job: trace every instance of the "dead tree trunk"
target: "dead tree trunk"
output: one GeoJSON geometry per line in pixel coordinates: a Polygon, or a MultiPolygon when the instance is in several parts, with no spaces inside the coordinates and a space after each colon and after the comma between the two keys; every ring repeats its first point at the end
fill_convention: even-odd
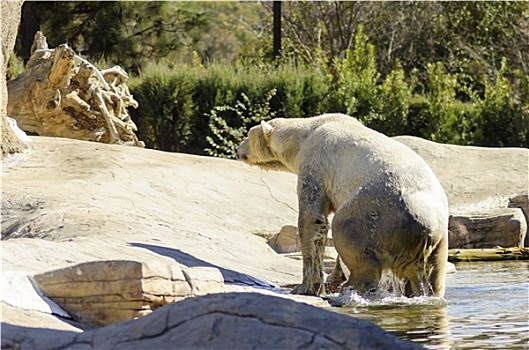
{"type": "Polygon", "coordinates": [[[110,69],[101,71],[84,59],[76,55],[67,44],[63,44],[54,49],[49,49],[45,37],[37,31],[31,51],[31,57],[26,66],[25,72],[18,78],[8,83],[8,115],[15,119],[22,130],[42,136],[63,137],[107,143],[123,144],[144,147],[144,143],[138,139],[134,132],[138,131],[127,110],[128,105],[135,108],[139,105],[133,98],[127,86],[128,75],[119,65],[110,69]]]}
{"type": "Polygon", "coordinates": [[[21,8],[24,1],[0,1],[0,8],[1,27],[0,34],[0,159],[17,152],[23,150],[26,146],[14,132],[10,126],[6,117],[7,101],[8,96],[6,82],[6,69],[9,56],[12,53],[20,20],[21,8]]]}

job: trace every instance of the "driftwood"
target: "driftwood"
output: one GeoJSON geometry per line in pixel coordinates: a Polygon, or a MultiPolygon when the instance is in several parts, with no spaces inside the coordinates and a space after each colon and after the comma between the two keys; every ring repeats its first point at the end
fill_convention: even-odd
{"type": "Polygon", "coordinates": [[[110,69],[101,71],[84,59],[76,55],[67,44],[63,44],[54,49],[49,49],[45,37],[38,31],[35,36],[30,59],[23,74],[15,80],[8,82],[8,115],[16,120],[20,128],[28,133],[43,136],[63,137],[107,143],[122,144],[144,147],[144,143],[138,139],[134,132],[138,130],[128,114],[127,107],[137,108],[138,104],[133,98],[127,86],[128,75],[119,65],[110,69]]]}
{"type": "Polygon", "coordinates": [[[486,261],[515,260],[529,260],[529,248],[514,247],[510,248],[506,248],[496,247],[498,248],[482,249],[453,249],[449,250],[448,260],[452,262],[486,261]]]}

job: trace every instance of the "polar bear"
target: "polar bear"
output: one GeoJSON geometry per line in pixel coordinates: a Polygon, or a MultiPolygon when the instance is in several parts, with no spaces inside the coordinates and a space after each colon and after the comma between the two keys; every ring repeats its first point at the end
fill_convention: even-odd
{"type": "Polygon", "coordinates": [[[443,297],[445,288],[445,273],[448,250],[448,207],[446,194],[433,172],[421,157],[406,146],[384,135],[366,127],[354,118],[343,114],[326,114],[310,118],[274,119],[251,128],[247,137],[237,149],[237,158],[250,165],[254,165],[263,169],[288,171],[298,175],[297,189],[299,205],[298,226],[303,258],[303,282],[291,291],[297,294],[324,295],[323,254],[329,226],[328,217],[333,212],[332,233],[336,250],[351,273],[345,284],[362,294],[378,287],[383,270],[390,270],[402,285],[401,292],[407,296],[431,295],[443,297]]]}

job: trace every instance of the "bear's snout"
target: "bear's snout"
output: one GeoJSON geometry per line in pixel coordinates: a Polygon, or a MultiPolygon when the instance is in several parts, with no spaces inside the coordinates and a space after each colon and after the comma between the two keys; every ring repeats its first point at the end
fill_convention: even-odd
{"type": "Polygon", "coordinates": [[[236,157],[237,160],[243,160],[241,161],[247,160],[247,156],[244,154],[242,154],[238,151],[240,150],[237,150],[236,157]]]}
{"type": "Polygon", "coordinates": [[[236,152],[236,159],[244,161],[248,159],[247,153],[249,152],[246,149],[248,148],[247,144],[248,142],[248,138],[247,138],[237,147],[236,152]]]}

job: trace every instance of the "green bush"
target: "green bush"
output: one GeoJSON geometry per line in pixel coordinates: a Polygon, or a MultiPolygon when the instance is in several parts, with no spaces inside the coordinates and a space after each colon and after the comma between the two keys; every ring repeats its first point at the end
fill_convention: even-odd
{"type": "Polygon", "coordinates": [[[495,80],[493,83],[485,81],[485,95],[483,99],[477,98],[475,102],[480,128],[475,140],[475,144],[486,146],[506,146],[529,147],[529,112],[527,100],[529,99],[526,94],[522,94],[519,99],[515,99],[511,84],[505,76],[508,70],[506,59],[503,59],[495,80]]]}
{"type": "Polygon", "coordinates": [[[7,64],[6,75],[6,81],[9,81],[15,79],[20,75],[23,73],[24,69],[23,61],[20,59],[16,57],[14,53],[10,53],[7,64]]]}
{"type": "Polygon", "coordinates": [[[131,80],[130,90],[141,106],[131,114],[139,129],[139,137],[146,142],[147,147],[170,151],[177,151],[202,154],[213,145],[207,139],[216,137],[210,126],[212,111],[220,112],[221,106],[233,106],[222,110],[222,118],[230,125],[239,125],[241,116],[234,106],[243,101],[247,106],[261,104],[264,98],[268,98],[270,90],[276,91],[267,101],[271,115],[287,117],[303,117],[321,114],[327,110],[328,85],[325,76],[318,70],[305,66],[296,66],[291,63],[286,62],[277,66],[270,64],[253,65],[212,63],[205,66],[197,65],[193,66],[181,65],[170,68],[158,65],[149,66],[136,78],[131,80]]]}
{"type": "Polygon", "coordinates": [[[244,139],[250,127],[264,120],[269,120],[275,116],[275,112],[271,112],[270,101],[276,93],[275,88],[265,95],[264,99],[257,103],[251,101],[246,94],[242,93],[242,100],[237,101],[236,106],[220,106],[213,108],[210,114],[210,123],[209,125],[212,135],[205,138],[210,145],[210,147],[205,149],[208,154],[217,157],[235,159],[237,147],[244,139]],[[234,120],[234,124],[229,124],[222,115],[229,114],[234,120]],[[236,117],[235,119],[230,115],[234,113],[236,117]]]}
{"type": "Polygon", "coordinates": [[[372,119],[367,124],[371,127],[384,133],[389,136],[401,135],[409,132],[408,117],[410,113],[410,105],[412,98],[412,88],[406,80],[404,72],[402,68],[396,66],[388,75],[378,90],[378,96],[379,102],[376,104],[379,109],[372,119]]]}
{"type": "Polygon", "coordinates": [[[529,77],[510,71],[505,60],[494,81],[484,78],[477,88],[470,83],[460,84],[462,76],[447,73],[442,63],[429,64],[427,68],[428,78],[427,86],[418,86],[414,73],[407,77],[403,69],[397,65],[384,77],[377,71],[374,49],[360,27],[355,38],[355,45],[343,58],[328,64],[322,59],[313,66],[299,65],[285,59],[276,64],[264,61],[230,64],[216,62],[205,65],[198,63],[170,67],[150,66],[136,78],[131,80],[130,88],[140,107],[131,114],[139,129],[138,135],[149,147],[164,150],[233,157],[235,148],[249,127],[272,116],[289,117],[307,117],[329,112],[345,112],[357,118],[369,127],[389,135],[412,135],[439,142],[467,145],[500,146],[528,146],[529,124],[529,77]],[[516,86],[506,76],[516,75],[519,82],[516,86]]]}
{"type": "Polygon", "coordinates": [[[138,110],[131,110],[131,115],[138,127],[138,137],[145,142],[147,147],[167,151],[183,152],[188,150],[193,128],[194,104],[192,97],[194,85],[194,76],[191,71],[183,67],[171,69],[160,66],[149,66],[140,80],[135,79],[131,80],[130,89],[134,97],[139,103],[138,110]]]}
{"type": "Polygon", "coordinates": [[[343,105],[347,114],[358,118],[363,121],[367,121],[376,117],[379,108],[378,103],[378,82],[380,75],[376,67],[375,58],[374,46],[368,42],[367,36],[363,33],[362,26],[359,26],[354,39],[354,49],[346,51],[345,58],[334,62],[334,68],[338,83],[336,91],[339,103],[343,105]]]}

